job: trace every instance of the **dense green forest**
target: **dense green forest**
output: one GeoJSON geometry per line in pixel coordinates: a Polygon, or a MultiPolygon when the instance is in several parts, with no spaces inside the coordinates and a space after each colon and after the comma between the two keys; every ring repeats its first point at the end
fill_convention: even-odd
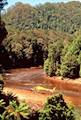
{"type": "Polygon", "coordinates": [[[40,29],[48,30],[50,29],[60,31],[67,32],[71,34],[75,32],[81,28],[81,3],[79,2],[69,2],[67,3],[59,3],[55,4],[51,3],[46,3],[43,5],[41,5],[41,4],[35,7],[33,7],[28,4],[17,3],[15,4],[17,5],[13,6],[7,10],[6,16],[4,16],[5,18],[6,23],[8,27],[13,27],[20,30],[26,30],[35,28],[40,29]]]}
{"type": "Polygon", "coordinates": [[[58,76],[60,75],[64,77],[75,78],[80,77],[81,75],[81,61],[80,63],[81,55],[80,56],[81,52],[80,53],[81,47],[80,41],[81,39],[80,31],[81,25],[81,3],[79,2],[70,2],[66,3],[55,3],[57,4],[46,3],[42,5],[41,4],[37,6],[34,7],[28,4],[18,3],[17,3],[13,6],[9,8],[8,9],[6,13],[2,17],[6,24],[6,33],[8,30],[8,34],[5,40],[4,39],[0,48],[0,63],[4,68],[19,67],[28,67],[35,66],[44,65],[44,69],[46,73],[50,76],[56,75],[58,76]]]}

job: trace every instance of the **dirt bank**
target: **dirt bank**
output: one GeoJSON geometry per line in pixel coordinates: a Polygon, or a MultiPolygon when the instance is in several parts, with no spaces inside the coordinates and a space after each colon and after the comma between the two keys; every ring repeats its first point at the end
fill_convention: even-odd
{"type": "MultiPolygon", "coordinates": [[[[41,93],[43,94],[37,92],[25,90],[23,90],[12,88],[5,87],[4,90],[5,93],[10,93],[8,92],[13,93],[13,95],[17,96],[20,101],[25,101],[28,105],[29,103],[29,107],[30,105],[32,109],[38,109],[42,108],[48,97],[52,96],[52,94],[48,94],[44,93],[45,94],[41,93]]],[[[68,103],[73,104],[73,102],[72,102],[74,99],[70,97],[66,96],[64,96],[65,101],[68,103]]]]}
{"type": "Polygon", "coordinates": [[[50,94],[43,94],[32,91],[28,90],[24,90],[13,88],[11,88],[5,87],[4,90],[5,93],[9,93],[9,92],[14,94],[12,95],[18,96],[18,99],[22,101],[26,100],[24,101],[29,104],[32,108],[37,109],[43,107],[43,105],[45,102],[48,96],[49,98],[50,94]]]}
{"type": "Polygon", "coordinates": [[[6,92],[8,91],[13,93],[19,97],[19,99],[24,100],[30,105],[35,108],[39,108],[42,107],[46,100],[48,96],[49,96],[51,95],[47,92],[48,93],[40,93],[33,91],[32,90],[33,87],[38,86],[45,86],[45,87],[53,89],[55,86],[56,88],[56,90],[64,94],[66,102],[67,101],[72,101],[73,104],[77,107],[79,107],[81,104],[81,79],[74,80],[70,80],[68,79],[62,80],[58,77],[52,77],[52,78],[45,76],[45,75],[42,69],[34,68],[28,69],[24,68],[22,69],[17,69],[11,70],[6,73],[5,86],[5,87],[4,91],[6,92]]]}

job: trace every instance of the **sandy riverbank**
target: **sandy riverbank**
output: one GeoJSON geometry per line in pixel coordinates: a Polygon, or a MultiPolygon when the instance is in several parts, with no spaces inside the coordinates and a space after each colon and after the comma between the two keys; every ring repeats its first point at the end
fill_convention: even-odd
{"type": "Polygon", "coordinates": [[[24,90],[13,88],[11,88],[5,87],[4,90],[5,93],[10,93],[8,92],[13,93],[13,95],[17,96],[19,100],[24,101],[29,104],[32,108],[37,109],[42,107],[45,102],[47,98],[48,96],[49,98],[49,94],[45,94],[37,93],[33,91],[28,90],[24,90]]]}
{"type": "MultiPolygon", "coordinates": [[[[52,96],[50,94],[42,93],[42,94],[37,92],[26,90],[24,90],[12,88],[5,87],[4,90],[5,93],[10,93],[8,92],[13,93],[13,95],[17,96],[20,101],[25,101],[28,105],[32,107],[32,109],[37,109],[42,108],[45,102],[49,96],[52,96]]],[[[70,98],[66,96],[64,96],[64,97],[67,103],[68,102],[71,104],[72,103],[71,98],[70,98]]]]}

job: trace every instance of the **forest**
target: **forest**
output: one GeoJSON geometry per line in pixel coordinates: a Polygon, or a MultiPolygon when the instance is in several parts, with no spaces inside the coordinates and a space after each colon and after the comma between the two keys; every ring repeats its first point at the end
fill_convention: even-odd
{"type": "MultiPolygon", "coordinates": [[[[2,13],[2,21],[0,21],[0,120],[81,120],[81,117],[78,111],[75,107],[75,106],[68,104],[65,100],[63,95],[61,94],[53,95],[47,99],[47,100],[42,109],[35,110],[31,108],[28,104],[24,102],[19,100],[16,96],[11,93],[4,93],[3,89],[4,87],[4,80],[3,82],[5,70],[6,71],[10,69],[21,68],[42,67],[45,74],[46,75],[51,77],[54,76],[60,76],[63,78],[71,78],[72,80],[76,78],[80,78],[81,76],[81,2],[76,1],[78,2],[72,1],[74,2],[62,3],[50,3],[40,4],[36,6],[32,6],[28,4],[24,4],[20,2],[19,2],[7,9],[7,11],[2,13]]],[[[1,0],[0,2],[3,1],[5,0],[1,0]]],[[[9,72],[8,75],[10,74],[9,72]]]]}
{"type": "MultiPolygon", "coordinates": [[[[81,45],[81,37],[80,33],[81,29],[81,3],[79,2],[58,3],[56,4],[46,3],[42,5],[42,4],[39,5],[34,7],[28,4],[24,4],[19,2],[13,6],[9,8],[8,9],[6,13],[4,13],[2,17],[5,22],[6,26],[6,31],[7,37],[3,41],[0,49],[0,61],[4,69],[5,68],[26,67],[36,66],[40,66],[40,65],[44,66],[44,71],[50,76],[60,76],[72,78],[77,78],[81,76],[81,61],[80,63],[81,55],[81,51],[80,53],[81,45]],[[5,61],[6,58],[6,63],[5,61]]],[[[3,21],[2,24],[4,24],[3,21]]]]}

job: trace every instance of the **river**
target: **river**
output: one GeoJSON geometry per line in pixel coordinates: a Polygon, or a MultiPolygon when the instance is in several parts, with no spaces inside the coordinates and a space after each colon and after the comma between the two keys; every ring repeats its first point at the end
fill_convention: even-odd
{"type": "MultiPolygon", "coordinates": [[[[40,86],[50,90],[50,89],[53,90],[51,89],[56,88],[56,92],[60,92],[71,101],[72,101],[73,104],[78,108],[80,108],[81,102],[81,84],[79,83],[77,83],[73,81],[65,80],[61,80],[55,77],[51,78],[46,76],[43,71],[43,69],[37,68],[32,68],[26,69],[28,68],[24,68],[20,69],[16,69],[8,70],[5,75],[5,87],[19,89],[22,91],[24,90],[29,91],[30,91],[34,92],[31,90],[37,86],[40,86]]],[[[48,92],[50,91],[44,91],[47,92],[43,94],[47,94],[50,95],[53,94],[48,92]]],[[[44,93],[39,93],[42,94],[44,93]]]]}

